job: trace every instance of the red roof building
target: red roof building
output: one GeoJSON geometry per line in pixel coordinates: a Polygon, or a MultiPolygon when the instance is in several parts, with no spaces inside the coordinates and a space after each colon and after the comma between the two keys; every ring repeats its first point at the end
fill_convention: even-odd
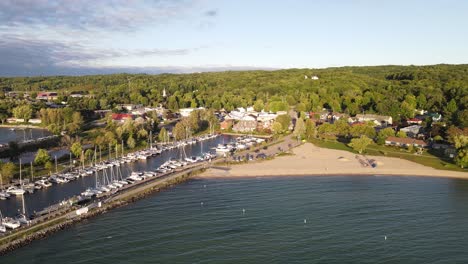
{"type": "Polygon", "coordinates": [[[428,146],[429,145],[425,142],[424,141],[412,138],[400,138],[392,136],[390,136],[385,140],[385,144],[387,145],[391,145],[396,146],[406,147],[411,145],[417,147],[422,147],[424,148],[428,146]]]}
{"type": "Polygon", "coordinates": [[[118,122],[123,122],[128,119],[132,119],[131,120],[135,119],[135,115],[124,113],[113,113],[112,116],[112,120],[118,122]]]}

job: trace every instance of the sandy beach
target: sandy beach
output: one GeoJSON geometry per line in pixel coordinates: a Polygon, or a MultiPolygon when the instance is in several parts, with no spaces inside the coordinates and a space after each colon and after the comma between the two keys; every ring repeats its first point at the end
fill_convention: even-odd
{"type": "Polygon", "coordinates": [[[293,149],[293,155],[276,157],[272,160],[252,162],[245,164],[234,165],[227,167],[213,167],[197,177],[205,178],[246,177],[271,176],[313,176],[336,175],[390,175],[413,176],[442,177],[447,177],[468,179],[468,172],[462,172],[439,170],[421,165],[413,162],[401,159],[377,156],[357,156],[352,153],[344,151],[320,148],[310,143],[307,143],[293,149]],[[378,165],[375,167],[362,165],[366,163],[370,165],[369,160],[378,165]]]}

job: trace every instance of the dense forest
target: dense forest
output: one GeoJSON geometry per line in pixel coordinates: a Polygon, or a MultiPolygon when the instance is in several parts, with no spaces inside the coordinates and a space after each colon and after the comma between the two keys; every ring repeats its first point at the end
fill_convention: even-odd
{"type": "MultiPolygon", "coordinates": [[[[394,66],[346,67],[319,69],[294,69],[271,71],[237,71],[183,74],[162,74],[158,75],[132,74],[99,75],[91,76],[63,76],[0,78],[0,87],[4,93],[2,97],[9,91],[27,92],[33,97],[39,91],[58,91],[60,101],[67,101],[70,106],[76,110],[110,109],[121,103],[136,103],[155,106],[163,102],[173,110],[184,107],[194,107],[203,106],[209,108],[230,110],[236,107],[254,105],[266,109],[293,106],[300,111],[318,111],[325,107],[336,112],[343,112],[352,115],[363,112],[391,115],[395,121],[415,116],[414,109],[423,109],[443,114],[445,123],[463,128],[468,126],[468,65],[435,65],[431,66],[394,66]],[[66,98],[74,91],[92,95],[86,98],[66,98]],[[168,98],[164,99],[162,95],[163,88],[168,92],[168,98]],[[310,76],[318,76],[319,80],[312,80],[310,76]]],[[[3,115],[11,115],[11,110],[15,105],[15,101],[2,100],[0,111],[3,115]]]]}

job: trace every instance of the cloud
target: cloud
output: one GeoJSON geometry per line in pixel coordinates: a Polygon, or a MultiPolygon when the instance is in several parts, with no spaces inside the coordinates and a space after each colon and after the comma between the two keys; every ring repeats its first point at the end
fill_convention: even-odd
{"type": "Polygon", "coordinates": [[[205,16],[212,17],[214,17],[218,15],[218,11],[214,9],[212,10],[207,11],[203,14],[205,14],[205,16]]]}
{"type": "Polygon", "coordinates": [[[155,0],[149,1],[127,0],[111,0],[107,1],[85,0],[2,0],[0,3],[0,24],[6,27],[14,27],[35,26],[42,25],[54,27],[58,25],[76,29],[90,29],[95,28],[113,30],[133,30],[144,24],[152,22],[161,22],[171,18],[183,16],[185,10],[192,6],[193,1],[185,0],[155,0]]]}
{"type": "MultiPolygon", "coordinates": [[[[17,71],[17,75],[31,75],[36,68],[39,74],[50,74],[61,67],[81,69],[84,67],[89,67],[93,69],[97,69],[100,61],[125,57],[170,56],[181,56],[186,55],[201,48],[187,49],[142,49],[130,50],[108,49],[96,48],[87,46],[73,42],[54,40],[43,40],[26,37],[19,35],[11,34],[9,35],[3,35],[0,41],[0,75],[16,75],[15,71],[17,71]]],[[[56,72],[60,73],[63,71],[59,70],[56,72]]]]}

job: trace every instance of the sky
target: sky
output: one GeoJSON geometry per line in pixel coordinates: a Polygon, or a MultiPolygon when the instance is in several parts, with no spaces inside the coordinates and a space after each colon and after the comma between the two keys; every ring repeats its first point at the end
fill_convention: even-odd
{"type": "Polygon", "coordinates": [[[468,1],[451,0],[275,0],[66,0],[0,0],[0,76],[73,75],[125,72],[136,73],[156,73],[169,72],[180,73],[227,70],[300,68],[318,68],[342,66],[389,65],[463,64],[468,62],[468,1]]]}

